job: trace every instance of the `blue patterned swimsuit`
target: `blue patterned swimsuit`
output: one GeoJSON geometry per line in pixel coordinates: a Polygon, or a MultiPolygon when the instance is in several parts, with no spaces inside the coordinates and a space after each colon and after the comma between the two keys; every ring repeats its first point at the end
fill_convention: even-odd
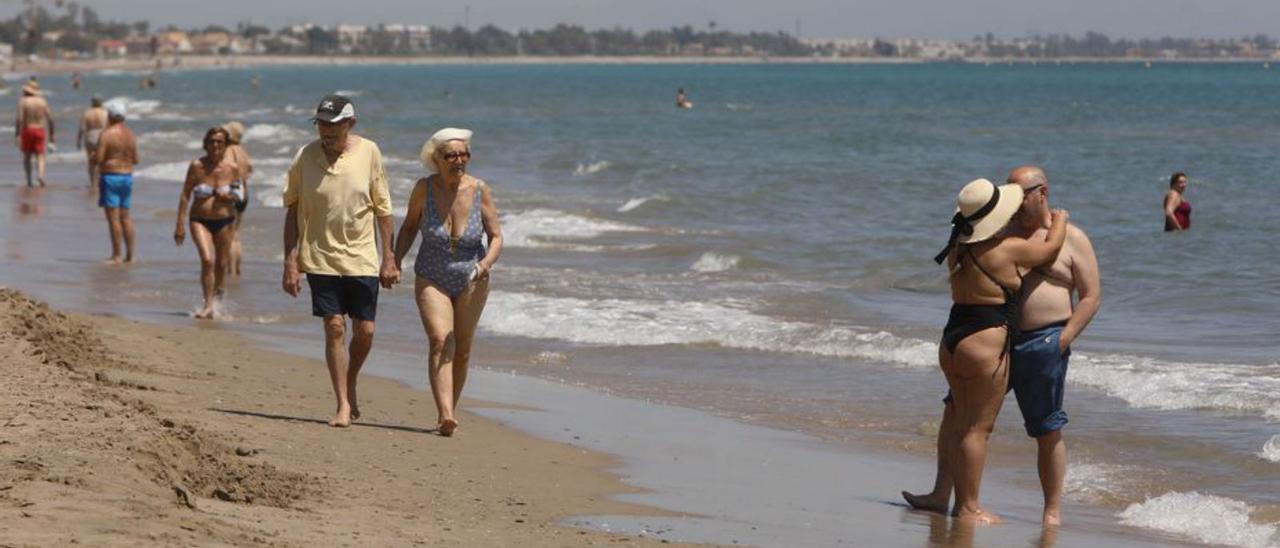
{"type": "Polygon", "coordinates": [[[482,183],[476,187],[466,226],[455,247],[451,249],[450,235],[438,213],[433,196],[433,185],[428,183],[426,210],[419,225],[422,239],[415,262],[414,270],[417,275],[426,278],[440,287],[452,298],[456,298],[468,288],[471,276],[476,267],[476,263],[485,256],[484,234],[481,213],[481,197],[482,183]]]}

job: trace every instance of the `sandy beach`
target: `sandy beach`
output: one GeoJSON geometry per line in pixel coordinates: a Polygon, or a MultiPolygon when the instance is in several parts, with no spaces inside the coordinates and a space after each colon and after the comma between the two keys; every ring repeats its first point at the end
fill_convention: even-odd
{"type": "Polygon", "coordinates": [[[629,491],[606,471],[613,463],[606,456],[525,436],[464,412],[464,432],[449,440],[422,429],[428,421],[429,395],[386,380],[366,376],[360,385],[364,416],[350,429],[330,429],[322,419],[331,399],[322,363],[255,349],[236,336],[218,330],[154,326],[116,318],[63,315],[8,288],[0,292],[0,352],[8,381],[0,386],[0,505],[2,546],[92,545],[97,546],[180,545],[222,546],[599,545],[625,541],[634,546],[659,542],[556,526],[559,519],[581,513],[655,514],[654,509],[612,501],[609,495],[629,491]]]}

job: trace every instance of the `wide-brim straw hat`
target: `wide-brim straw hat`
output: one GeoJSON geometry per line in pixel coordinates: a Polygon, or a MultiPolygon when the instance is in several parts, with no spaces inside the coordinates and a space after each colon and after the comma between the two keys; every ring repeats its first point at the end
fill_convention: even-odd
{"type": "Polygon", "coordinates": [[[231,144],[240,144],[245,129],[242,123],[235,121],[231,121],[221,126],[222,129],[226,130],[231,144]]]}
{"type": "Polygon", "coordinates": [[[467,129],[455,128],[451,128],[442,129],[433,134],[423,145],[420,154],[420,159],[424,167],[431,172],[438,172],[439,168],[435,163],[433,158],[438,148],[444,144],[451,141],[463,141],[470,148],[473,132],[467,129]]]}
{"type": "Polygon", "coordinates": [[[1024,195],[1024,189],[1018,184],[997,185],[984,178],[972,181],[962,188],[958,196],[956,213],[962,214],[972,228],[972,232],[966,235],[963,231],[957,239],[957,243],[969,244],[983,241],[994,237],[1008,224],[1021,205],[1024,195]]]}
{"type": "Polygon", "coordinates": [[[997,185],[984,178],[971,181],[962,188],[957,197],[957,207],[951,222],[952,232],[947,246],[935,257],[935,261],[941,263],[956,244],[970,244],[984,241],[994,237],[1007,226],[1022,204],[1024,191],[1020,185],[1014,184],[997,185]]]}
{"type": "Polygon", "coordinates": [[[22,88],[22,93],[30,95],[40,95],[40,87],[37,81],[33,80],[30,80],[24,84],[22,88]]]}

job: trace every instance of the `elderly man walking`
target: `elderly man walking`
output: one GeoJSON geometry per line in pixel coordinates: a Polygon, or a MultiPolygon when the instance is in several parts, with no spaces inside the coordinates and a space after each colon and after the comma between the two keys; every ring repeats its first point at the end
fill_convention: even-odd
{"type": "Polygon", "coordinates": [[[124,240],[126,251],[124,262],[131,263],[134,259],[135,232],[130,213],[133,182],[132,172],[139,161],[136,136],[125,122],[127,111],[124,103],[112,101],[106,105],[108,125],[100,134],[93,157],[97,165],[99,192],[99,207],[103,208],[109,227],[112,251],[107,263],[120,264],[121,239],[124,240]]]}
{"type": "MultiPolygon", "coordinates": [[[[1064,386],[1071,345],[1090,322],[1100,307],[1101,287],[1098,263],[1091,243],[1085,232],[1075,225],[1068,225],[1065,244],[1053,262],[1032,270],[1024,277],[1021,290],[1020,333],[1013,348],[1009,386],[1015,393],[1027,434],[1038,441],[1038,470],[1045,502],[1042,519],[1045,525],[1058,525],[1061,520],[1061,501],[1067,461],[1066,447],[1061,430],[1068,423],[1064,405],[1064,386]],[[1073,293],[1079,300],[1073,303],[1073,293]]],[[[1029,239],[1044,238],[1051,220],[1048,202],[1049,182],[1041,167],[1026,165],[1010,171],[1007,183],[1020,185],[1024,191],[1024,201],[1012,229],[1018,235],[1029,239]]],[[[953,487],[953,479],[948,464],[956,429],[953,405],[948,398],[938,438],[938,466],[933,491],[923,495],[901,493],[913,508],[946,512],[953,487]]]]}
{"type": "Polygon", "coordinates": [[[45,171],[46,145],[54,143],[54,122],[48,102],[41,94],[38,82],[32,77],[22,88],[22,96],[18,101],[15,125],[15,137],[22,152],[27,185],[29,187],[33,186],[31,175],[33,158],[37,165],[37,179],[40,186],[46,186],[45,171]]]}
{"type": "Polygon", "coordinates": [[[330,426],[345,427],[360,416],[356,395],[357,376],[372,346],[379,287],[389,288],[399,281],[400,272],[394,261],[392,207],[380,149],[375,143],[351,132],[356,123],[355,105],[346,97],[329,94],[320,103],[313,118],[319,138],[300,149],[289,170],[283,197],[287,213],[284,229],[284,263],[282,285],[284,291],[295,298],[301,290],[301,274],[305,272],[311,295],[313,316],[322,317],[326,340],[326,360],[337,404],[330,426]],[[346,316],[352,317],[350,348],[344,346],[347,328],[346,316]]]}

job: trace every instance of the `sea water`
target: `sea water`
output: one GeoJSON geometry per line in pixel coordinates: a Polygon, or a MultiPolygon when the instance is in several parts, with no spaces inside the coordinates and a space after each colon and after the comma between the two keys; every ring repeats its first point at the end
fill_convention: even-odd
{"type": "MultiPolygon", "coordinates": [[[[1090,235],[1102,269],[1103,309],[1075,345],[1068,378],[1069,499],[1113,509],[1122,523],[1177,533],[1194,517],[1198,541],[1250,546],[1276,543],[1280,508],[1280,281],[1275,151],[1280,149],[1279,75],[1252,64],[990,66],[972,65],[480,65],[251,67],[161,73],[157,89],[138,90],[136,74],[88,75],[80,92],[45,78],[58,119],[60,151],[50,159],[57,187],[41,195],[20,188],[20,171],[3,177],[11,206],[0,213],[4,281],[65,307],[169,322],[200,303],[196,253],[171,241],[180,184],[207,128],[235,118],[245,124],[244,145],[255,159],[251,205],[242,228],[247,273],[231,283],[218,327],[303,336],[320,334],[305,297],[294,302],[279,290],[282,178],[296,150],[315,136],[308,118],[320,96],[340,89],[357,104],[357,132],[380,143],[398,216],[423,170],[417,156],[424,139],[443,126],[474,129],[472,173],[492,185],[506,238],[476,348],[477,366],[497,367],[852,443],[930,456],[946,385],[937,367],[937,341],[950,303],[945,273],[929,259],[944,244],[957,190],[978,176],[1000,181],[1016,164],[1041,164],[1051,178],[1050,202],[1090,235]],[[90,196],[69,188],[83,183],[83,157],[71,147],[74,122],[91,93],[127,102],[141,152],[134,197],[141,263],[127,270],[99,266],[107,251],[104,223],[90,196]],[[1161,202],[1173,171],[1189,173],[1194,228],[1186,233],[1164,234],[1161,202]],[[675,88],[685,87],[697,108],[674,109],[675,88]]],[[[1015,405],[1007,405],[994,438],[990,469],[1035,488],[1034,460],[1015,405]]],[[[407,286],[382,293],[379,343],[419,349],[426,342],[407,286]]],[[[419,361],[389,374],[421,383],[426,367],[419,361]]],[[[0,161],[19,170],[13,149],[4,149],[0,161]]],[[[910,488],[927,489],[929,470],[910,488]]]]}

